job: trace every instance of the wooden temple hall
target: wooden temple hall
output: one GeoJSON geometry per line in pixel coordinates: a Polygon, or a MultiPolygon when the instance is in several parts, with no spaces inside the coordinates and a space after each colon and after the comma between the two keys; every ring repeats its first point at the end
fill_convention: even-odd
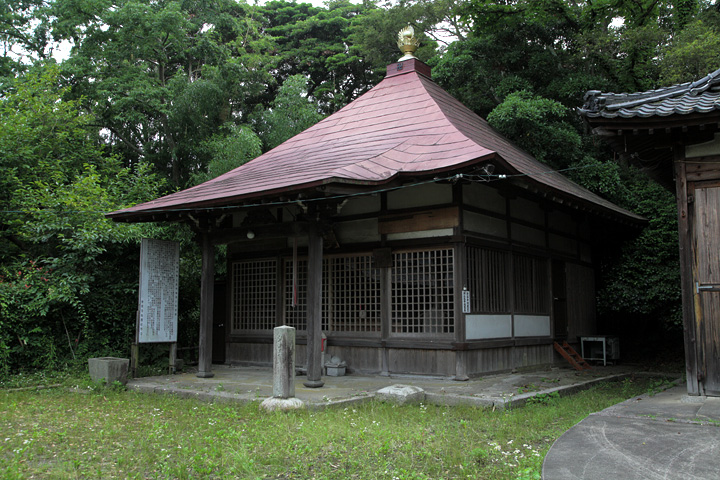
{"type": "Polygon", "coordinates": [[[203,184],[108,215],[113,220],[128,222],[188,221],[197,231],[203,251],[199,376],[212,376],[213,310],[224,311],[225,364],[272,365],[272,328],[285,324],[297,328],[298,362],[307,366],[309,386],[321,386],[321,336],[326,334],[329,353],[344,359],[350,372],[435,375],[466,379],[473,375],[554,363],[553,341],[563,338],[571,343],[596,332],[594,263],[599,245],[612,233],[642,225],[643,219],[587,191],[519,149],[432,81],[430,68],[412,55],[417,41],[407,29],[398,37],[406,56],[388,66],[385,80],[344,108],[256,159],[203,184]],[[223,292],[214,292],[214,247],[227,243],[228,278],[223,292]]]}

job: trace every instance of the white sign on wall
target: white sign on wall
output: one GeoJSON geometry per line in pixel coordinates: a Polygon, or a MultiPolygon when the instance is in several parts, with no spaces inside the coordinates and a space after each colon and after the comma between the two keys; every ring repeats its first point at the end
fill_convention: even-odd
{"type": "Polygon", "coordinates": [[[178,309],[179,261],[179,246],[177,242],[148,239],[143,239],[141,244],[140,261],[140,277],[137,333],[138,343],[177,342],[178,309]]]}

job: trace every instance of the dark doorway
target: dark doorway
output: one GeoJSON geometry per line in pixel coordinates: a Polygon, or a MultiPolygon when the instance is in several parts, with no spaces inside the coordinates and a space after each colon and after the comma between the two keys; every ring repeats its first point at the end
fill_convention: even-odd
{"type": "Polygon", "coordinates": [[[552,260],[552,281],[553,311],[554,329],[554,336],[557,338],[567,338],[568,334],[567,294],[566,281],[566,267],[565,262],[558,260],[552,260]]]}
{"type": "Polygon", "coordinates": [[[227,311],[226,300],[226,282],[216,282],[214,286],[213,323],[212,352],[212,363],[217,364],[221,364],[225,363],[226,355],[226,327],[227,319],[226,315],[227,311]]]}

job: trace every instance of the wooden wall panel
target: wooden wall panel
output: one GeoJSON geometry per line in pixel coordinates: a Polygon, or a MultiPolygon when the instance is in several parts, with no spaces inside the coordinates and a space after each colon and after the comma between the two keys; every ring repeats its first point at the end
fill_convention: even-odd
{"type": "Polygon", "coordinates": [[[389,373],[434,375],[451,376],[455,374],[455,352],[447,350],[393,349],[388,349],[389,369],[389,373]]]}
{"type": "Polygon", "coordinates": [[[226,364],[257,365],[272,365],[272,344],[264,344],[242,343],[228,342],[226,348],[226,364]]]}
{"type": "Polygon", "coordinates": [[[493,372],[510,371],[513,367],[513,347],[497,348],[466,351],[466,368],[468,376],[478,375],[493,372]]]}
{"type": "Polygon", "coordinates": [[[331,356],[337,356],[347,363],[348,368],[351,372],[370,373],[376,374],[380,372],[382,367],[382,349],[373,347],[359,347],[337,346],[330,345],[326,353],[326,363],[331,356]]]}
{"type": "Polygon", "coordinates": [[[533,228],[515,223],[511,223],[511,239],[514,241],[530,244],[542,247],[546,246],[545,232],[541,229],[533,228]]]}
{"type": "Polygon", "coordinates": [[[574,235],[577,227],[577,222],[573,220],[572,215],[555,210],[548,212],[548,222],[550,229],[560,231],[569,234],[574,235]]]}
{"type": "Polygon", "coordinates": [[[553,363],[553,347],[549,345],[536,345],[509,347],[494,348],[478,350],[472,350],[465,352],[467,364],[468,376],[480,375],[488,373],[508,371],[517,368],[539,367],[549,365],[553,363]]]}
{"type": "Polygon", "coordinates": [[[554,234],[550,233],[549,236],[549,246],[552,250],[569,255],[573,255],[577,251],[578,247],[577,241],[575,239],[564,236],[554,234]]]}
{"type": "Polygon", "coordinates": [[[568,341],[575,341],[579,336],[596,334],[596,309],[595,286],[594,272],[592,268],[571,263],[566,264],[566,270],[568,330],[568,341]]]}
{"type": "Polygon", "coordinates": [[[341,209],[339,215],[341,217],[345,216],[362,214],[374,212],[378,212],[380,209],[380,195],[362,195],[364,196],[350,197],[347,202],[341,209]]]}
{"type": "Polygon", "coordinates": [[[532,367],[535,366],[548,365],[553,363],[553,347],[550,345],[536,345],[532,346],[514,347],[513,356],[514,368],[532,367]]]}
{"type": "Polygon", "coordinates": [[[511,200],[510,205],[510,209],[511,217],[529,222],[544,228],[545,220],[545,212],[537,202],[522,197],[518,197],[511,200]]]}
{"type": "Polygon", "coordinates": [[[463,213],[463,225],[465,230],[488,236],[503,238],[507,238],[508,232],[507,222],[503,219],[464,210],[463,213]]]}
{"type": "Polygon", "coordinates": [[[427,206],[435,205],[450,204],[452,201],[452,186],[448,184],[442,184],[431,183],[387,192],[388,209],[400,209],[427,206]]]}
{"type": "Polygon", "coordinates": [[[333,229],[340,245],[364,243],[379,242],[381,237],[378,231],[378,221],[375,217],[371,219],[363,219],[359,220],[334,223],[333,229]]]}
{"type": "Polygon", "coordinates": [[[490,186],[474,183],[469,185],[463,185],[462,194],[463,203],[478,208],[486,209],[497,213],[506,214],[506,199],[501,195],[497,189],[490,186]]]}
{"type": "Polygon", "coordinates": [[[448,207],[409,213],[385,215],[379,219],[378,228],[378,234],[389,234],[411,232],[416,232],[441,229],[452,228],[459,225],[459,211],[458,207],[448,207]]]}

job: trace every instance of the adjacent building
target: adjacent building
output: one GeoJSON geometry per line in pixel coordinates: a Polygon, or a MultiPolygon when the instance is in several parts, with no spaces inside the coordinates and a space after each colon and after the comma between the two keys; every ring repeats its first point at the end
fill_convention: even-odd
{"type": "Polygon", "coordinates": [[[580,113],[596,134],[601,136],[620,154],[643,169],[654,179],[676,193],[678,212],[687,384],[688,392],[693,395],[720,395],[720,129],[720,69],[699,80],[652,91],[627,94],[588,92],[580,113]]]}

